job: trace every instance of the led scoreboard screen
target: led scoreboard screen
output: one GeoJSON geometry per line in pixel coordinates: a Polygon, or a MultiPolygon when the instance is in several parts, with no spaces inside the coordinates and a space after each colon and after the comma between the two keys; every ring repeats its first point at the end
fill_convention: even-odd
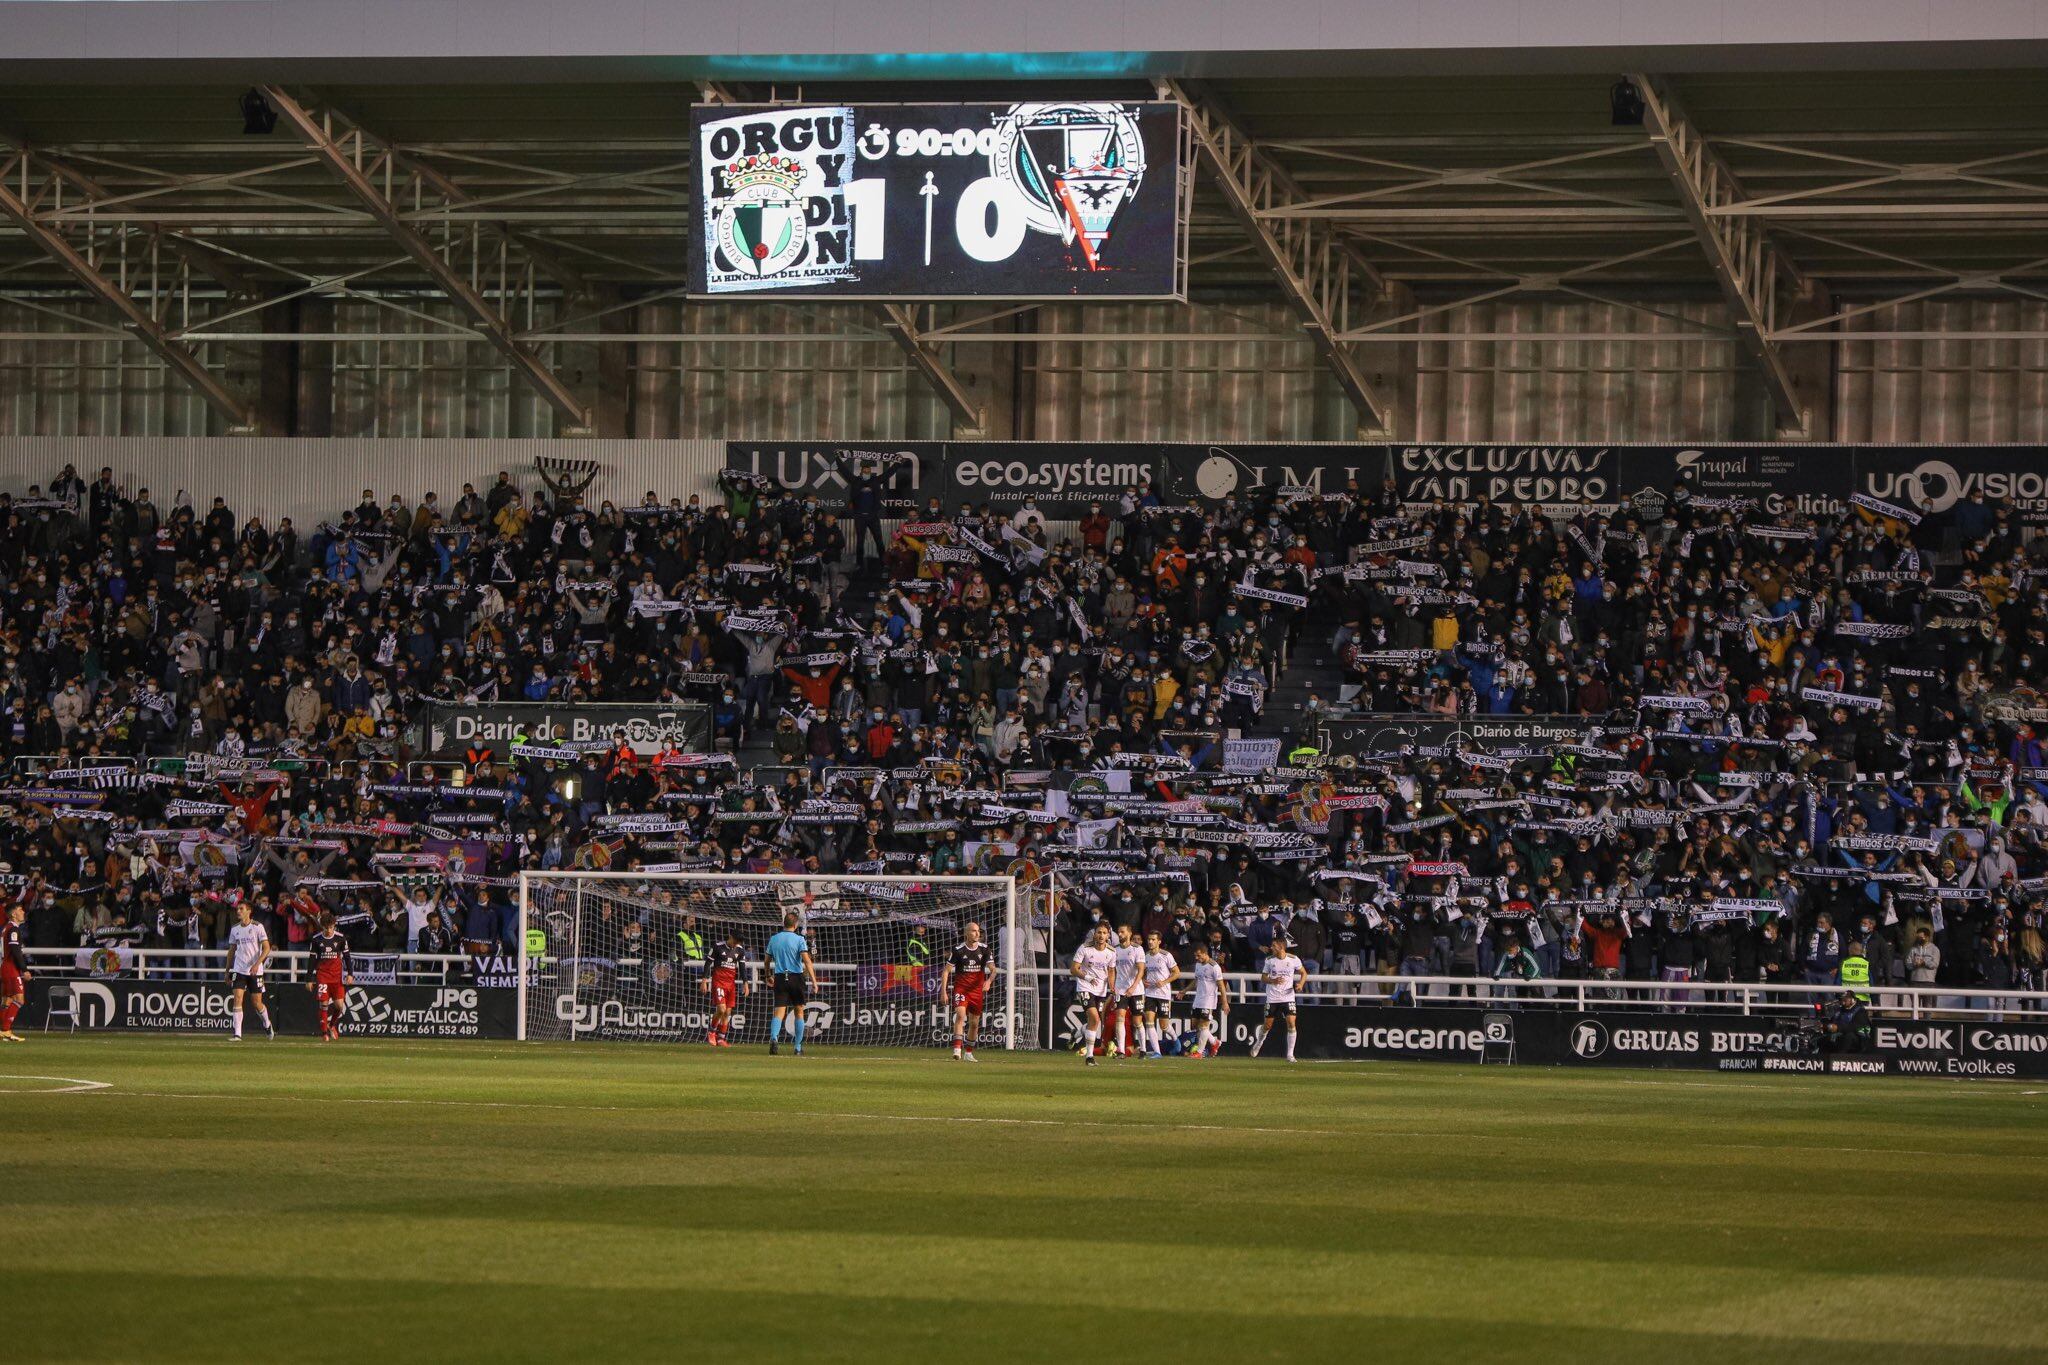
{"type": "Polygon", "coordinates": [[[767,293],[865,298],[1184,297],[1181,126],[1178,104],[1051,101],[1008,105],[699,106],[692,115],[698,192],[690,260],[690,292],[699,297],[767,293]]]}

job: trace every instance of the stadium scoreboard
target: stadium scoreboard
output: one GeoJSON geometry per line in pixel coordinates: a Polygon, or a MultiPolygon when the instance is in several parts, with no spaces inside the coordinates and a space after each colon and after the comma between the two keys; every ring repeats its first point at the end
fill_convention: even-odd
{"type": "Polygon", "coordinates": [[[698,298],[772,294],[869,299],[1185,298],[1185,163],[1180,106],[1170,102],[1048,101],[1000,105],[701,106],[692,112],[697,191],[690,251],[690,292],[698,298]]]}

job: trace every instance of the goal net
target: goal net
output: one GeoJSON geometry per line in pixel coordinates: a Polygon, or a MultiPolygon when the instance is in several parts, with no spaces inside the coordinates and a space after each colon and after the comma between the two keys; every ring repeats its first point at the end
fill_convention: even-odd
{"type": "Polygon", "coordinates": [[[806,1044],[926,1047],[948,1044],[952,1035],[951,1001],[939,993],[945,963],[973,923],[994,952],[998,973],[986,993],[979,1040],[983,1048],[1040,1046],[1042,1010],[1031,972],[1030,927],[1011,878],[627,873],[525,873],[521,877],[520,1034],[521,1039],[703,1042],[715,1018],[704,957],[712,945],[735,935],[745,958],[738,975],[742,994],[728,1028],[733,1044],[767,1043],[774,1002],[765,946],[792,912],[797,915],[821,983],[805,1007],[806,1044]]]}

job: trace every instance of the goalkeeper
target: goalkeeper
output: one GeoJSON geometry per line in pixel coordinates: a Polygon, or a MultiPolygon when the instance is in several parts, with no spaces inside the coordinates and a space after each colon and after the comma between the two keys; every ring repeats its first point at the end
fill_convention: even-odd
{"type": "Polygon", "coordinates": [[[769,939],[767,949],[773,980],[773,1016],[771,1022],[769,1052],[774,1056],[779,1050],[779,1042],[787,1017],[796,1055],[802,1055],[805,1026],[804,1009],[807,999],[807,987],[817,988],[818,980],[807,937],[799,931],[800,918],[795,912],[785,913],[783,929],[769,939]]]}

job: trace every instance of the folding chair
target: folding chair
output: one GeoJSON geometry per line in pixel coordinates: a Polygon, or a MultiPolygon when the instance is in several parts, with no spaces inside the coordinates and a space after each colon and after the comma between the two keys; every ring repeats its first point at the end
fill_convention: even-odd
{"type": "Polygon", "coordinates": [[[62,1018],[68,1025],[71,1032],[76,1033],[78,1026],[78,1011],[75,990],[68,983],[56,983],[49,986],[46,1001],[46,1009],[43,1024],[43,1032],[49,1032],[52,1021],[62,1018]]]}

